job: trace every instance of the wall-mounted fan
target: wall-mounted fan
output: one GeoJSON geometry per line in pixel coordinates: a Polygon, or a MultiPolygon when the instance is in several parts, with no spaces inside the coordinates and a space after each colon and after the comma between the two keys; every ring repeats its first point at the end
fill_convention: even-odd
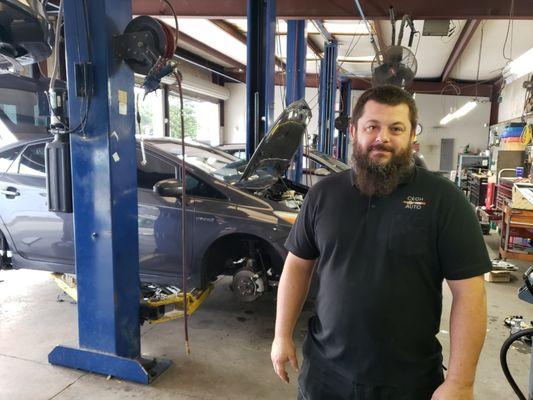
{"type": "Polygon", "coordinates": [[[407,23],[411,30],[409,41],[409,47],[411,47],[415,32],[414,25],[409,15],[403,16],[397,43],[395,43],[395,23],[394,12],[391,6],[390,12],[392,27],[392,45],[380,50],[376,55],[372,63],[372,74],[374,86],[390,84],[405,88],[411,84],[417,72],[417,60],[410,48],[401,45],[405,24],[407,23]]]}

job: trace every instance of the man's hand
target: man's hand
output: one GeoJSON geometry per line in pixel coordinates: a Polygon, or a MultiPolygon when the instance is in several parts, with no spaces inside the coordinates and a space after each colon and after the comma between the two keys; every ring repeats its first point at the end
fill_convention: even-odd
{"type": "Polygon", "coordinates": [[[289,338],[278,338],[276,337],[273,342],[271,352],[271,358],[275,372],[280,378],[287,383],[289,383],[289,378],[285,368],[285,364],[289,361],[294,371],[298,372],[299,371],[297,358],[296,353],[296,349],[293,340],[289,338]]]}
{"type": "Polygon", "coordinates": [[[431,400],[473,400],[473,385],[466,385],[451,381],[447,380],[437,388],[432,397],[431,400]]]}

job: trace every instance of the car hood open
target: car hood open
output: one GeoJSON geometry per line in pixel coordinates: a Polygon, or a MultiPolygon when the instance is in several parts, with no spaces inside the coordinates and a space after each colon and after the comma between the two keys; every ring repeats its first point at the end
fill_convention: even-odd
{"type": "Polygon", "coordinates": [[[286,172],[291,163],[293,157],[302,141],[302,138],[305,132],[311,116],[311,111],[305,100],[299,100],[290,104],[281,114],[275,122],[268,133],[263,139],[252,156],[239,181],[236,185],[247,189],[258,190],[266,188],[272,185],[280,179],[286,172]]]}

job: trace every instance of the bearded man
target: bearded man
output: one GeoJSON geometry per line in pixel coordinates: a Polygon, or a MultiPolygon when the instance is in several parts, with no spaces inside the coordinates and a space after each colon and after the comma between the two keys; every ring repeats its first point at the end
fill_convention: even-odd
{"type": "Polygon", "coordinates": [[[311,319],[303,350],[304,358],[298,382],[298,399],[310,400],[472,400],[475,371],[486,332],[486,301],[482,275],[492,268],[476,216],[463,194],[450,181],[428,171],[414,166],[411,147],[417,122],[417,107],[410,94],[395,86],[382,86],[366,90],[353,109],[350,134],[353,145],[353,169],[324,179],[310,190],[285,245],[289,251],[279,285],[275,334],[271,354],[275,371],[283,381],[290,381],[285,367],[288,362],[298,371],[293,331],[307,294],[313,271],[317,273],[318,287],[314,314],[311,319]],[[453,296],[450,320],[450,353],[447,374],[443,374],[441,346],[436,336],[439,331],[442,306],[442,284],[445,279],[453,296]]]}

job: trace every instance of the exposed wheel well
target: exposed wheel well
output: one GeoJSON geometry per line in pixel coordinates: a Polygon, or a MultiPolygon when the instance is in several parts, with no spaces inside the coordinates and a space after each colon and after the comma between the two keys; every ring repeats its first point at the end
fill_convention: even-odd
{"type": "Polygon", "coordinates": [[[6,236],[0,228],[0,269],[8,269],[12,268],[12,266],[11,259],[7,256],[9,248],[9,245],[6,236]]]}
{"type": "MultiPolygon", "coordinates": [[[[266,269],[272,268],[273,275],[280,275],[283,265],[283,259],[269,242],[255,235],[238,233],[227,235],[218,239],[209,246],[202,260],[202,287],[217,276],[232,273],[232,262],[241,258],[250,256],[250,243],[253,243],[255,248],[260,252],[262,260],[266,269]]],[[[261,260],[256,261],[261,262],[261,260]]]]}

